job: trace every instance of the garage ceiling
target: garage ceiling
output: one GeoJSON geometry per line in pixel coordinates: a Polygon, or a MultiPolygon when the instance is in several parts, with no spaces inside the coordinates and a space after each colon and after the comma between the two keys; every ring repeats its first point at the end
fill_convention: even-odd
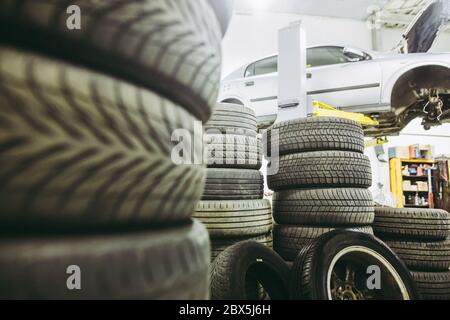
{"type": "Polygon", "coordinates": [[[235,0],[236,4],[235,4],[237,13],[254,13],[260,11],[282,13],[297,14],[348,18],[362,20],[366,19],[368,15],[367,9],[372,5],[377,5],[382,7],[386,4],[388,0],[235,0]]]}

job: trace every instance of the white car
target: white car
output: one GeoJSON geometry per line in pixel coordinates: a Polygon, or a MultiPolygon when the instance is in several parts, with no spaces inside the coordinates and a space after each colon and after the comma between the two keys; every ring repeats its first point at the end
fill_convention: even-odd
{"type": "MultiPolygon", "coordinates": [[[[397,134],[414,118],[422,117],[424,129],[450,121],[450,53],[436,54],[426,53],[431,47],[440,29],[449,20],[447,9],[442,1],[436,1],[429,4],[414,20],[395,52],[381,53],[347,46],[333,45],[312,46],[307,48],[307,93],[314,99],[345,111],[360,112],[380,121],[380,127],[366,129],[367,136],[377,136],[397,134]]],[[[254,109],[261,127],[269,125],[275,121],[278,108],[277,100],[278,90],[277,69],[278,61],[276,54],[245,65],[232,73],[223,80],[218,101],[250,106],[254,109]]]]}

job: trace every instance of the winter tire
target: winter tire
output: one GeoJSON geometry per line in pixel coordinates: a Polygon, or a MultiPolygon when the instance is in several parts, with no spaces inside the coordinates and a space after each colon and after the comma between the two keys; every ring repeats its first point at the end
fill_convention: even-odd
{"type": "MultiPolygon", "coordinates": [[[[0,224],[4,226],[10,224],[22,227],[46,225],[52,227],[93,227],[129,224],[149,224],[170,223],[189,220],[197,202],[201,198],[206,171],[202,166],[185,164],[176,165],[172,158],[174,144],[170,137],[176,129],[183,128],[197,140],[202,141],[202,133],[194,129],[195,118],[182,108],[150,91],[101,74],[15,49],[0,48],[0,224]]],[[[204,158],[200,144],[192,150],[193,157],[200,159],[204,158]]]]}
{"type": "Polygon", "coordinates": [[[268,182],[269,188],[276,191],[291,188],[314,188],[337,187],[348,187],[367,188],[371,186],[372,182],[370,161],[367,156],[355,152],[333,151],[320,151],[316,152],[311,152],[280,156],[281,157],[271,160],[269,165],[272,170],[278,169],[278,173],[268,176],[268,182]]]}
{"type": "Polygon", "coordinates": [[[333,189],[289,190],[275,192],[273,198],[273,212],[274,220],[280,224],[307,225],[359,226],[371,225],[374,218],[374,208],[372,194],[369,190],[365,189],[343,188],[337,188],[333,189]]]}
{"type": "Polygon", "coordinates": [[[2,271],[0,275],[0,298],[5,299],[160,299],[207,299],[209,295],[208,284],[208,273],[210,256],[208,234],[205,228],[198,221],[187,225],[174,228],[149,231],[136,231],[123,234],[49,236],[37,238],[32,237],[8,239],[4,237],[0,241],[0,263],[2,271]],[[75,274],[76,270],[81,271],[81,290],[68,290],[67,284],[71,274],[75,274]],[[67,268],[73,266],[72,270],[67,268]]]}

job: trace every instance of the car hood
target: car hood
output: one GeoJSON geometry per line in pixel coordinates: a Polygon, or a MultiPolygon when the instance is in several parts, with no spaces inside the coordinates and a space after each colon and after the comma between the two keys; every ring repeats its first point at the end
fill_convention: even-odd
{"type": "Polygon", "coordinates": [[[403,53],[424,53],[429,51],[437,37],[439,32],[443,26],[450,21],[450,7],[449,0],[431,0],[424,8],[414,19],[404,34],[401,42],[397,49],[403,53]]]}

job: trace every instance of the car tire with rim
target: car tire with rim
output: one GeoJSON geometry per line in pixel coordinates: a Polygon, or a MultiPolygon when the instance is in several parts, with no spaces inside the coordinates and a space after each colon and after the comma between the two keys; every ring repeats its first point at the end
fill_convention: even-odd
{"type": "Polygon", "coordinates": [[[421,298],[408,270],[402,261],[382,242],[371,235],[360,233],[338,230],[326,234],[312,242],[302,250],[296,259],[291,272],[290,290],[292,298],[310,300],[357,300],[361,299],[414,300],[421,298]],[[371,290],[367,288],[368,275],[367,271],[369,266],[379,266],[381,273],[381,290],[371,290]]]}

